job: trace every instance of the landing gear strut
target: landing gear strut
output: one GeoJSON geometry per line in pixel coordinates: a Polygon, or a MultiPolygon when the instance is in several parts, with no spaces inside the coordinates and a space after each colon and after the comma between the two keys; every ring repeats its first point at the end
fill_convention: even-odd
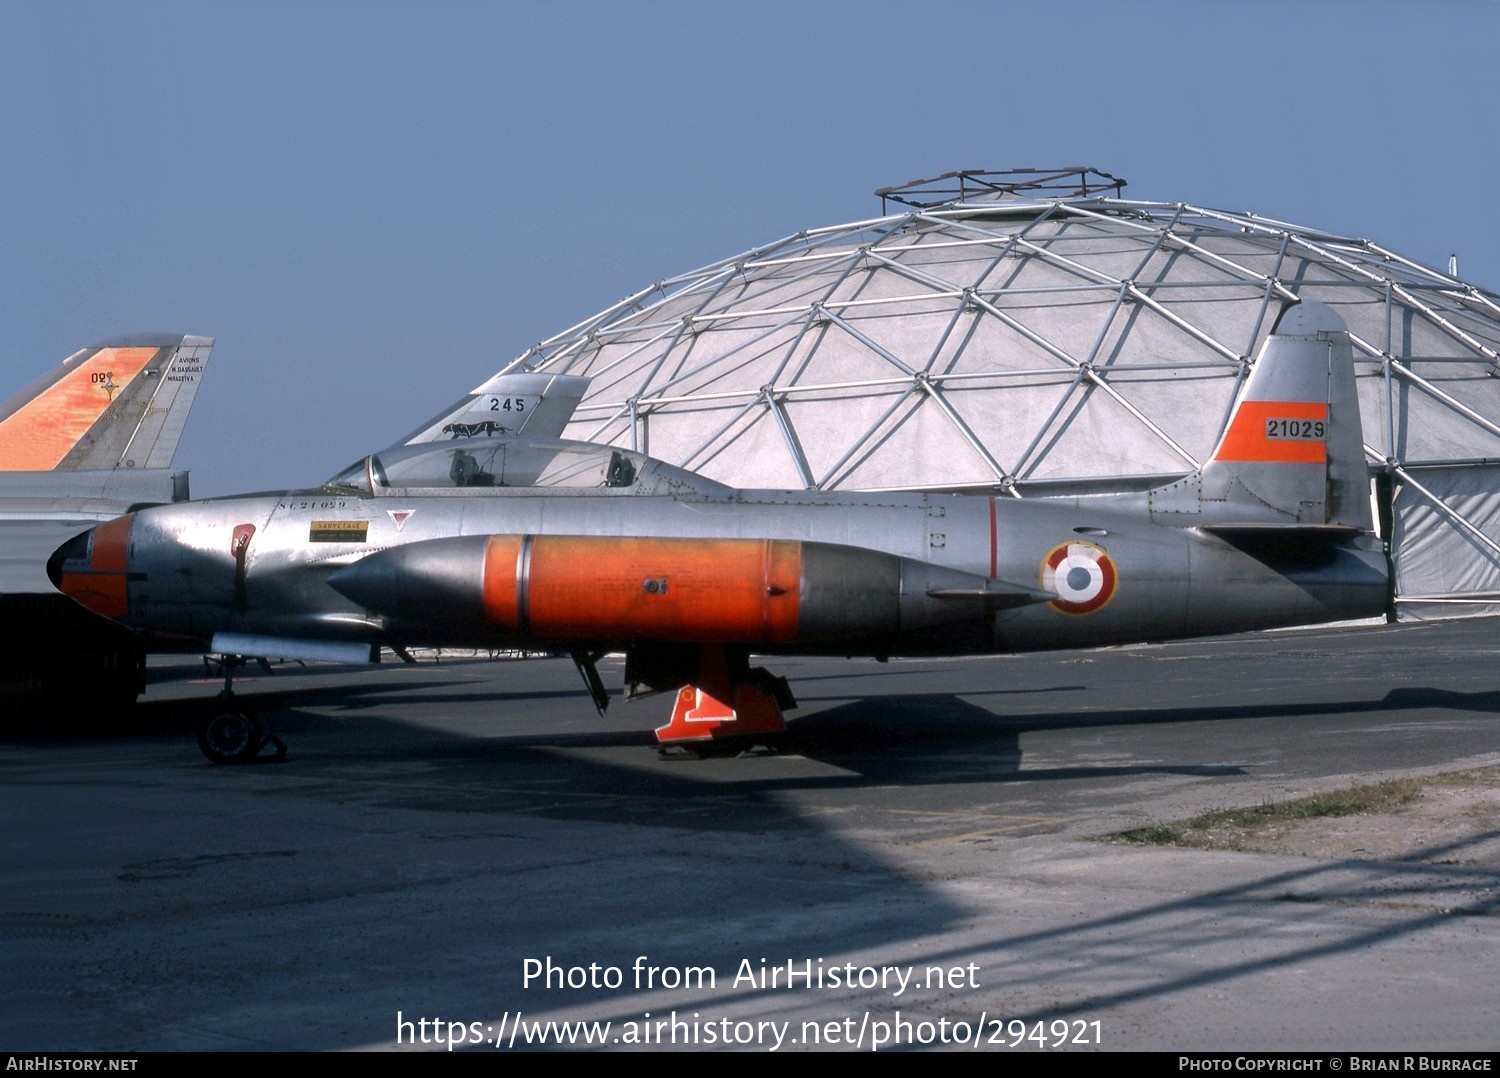
{"type": "Polygon", "coordinates": [[[220,665],[225,681],[224,688],[216,699],[214,710],[199,723],[197,734],[198,745],[207,759],[216,764],[241,764],[255,761],[282,762],[286,757],[286,745],[273,734],[265,734],[255,716],[237,706],[232,688],[233,671],[246,662],[244,656],[226,655],[221,657],[220,665]],[[268,756],[261,755],[268,746],[274,751],[268,756]]]}

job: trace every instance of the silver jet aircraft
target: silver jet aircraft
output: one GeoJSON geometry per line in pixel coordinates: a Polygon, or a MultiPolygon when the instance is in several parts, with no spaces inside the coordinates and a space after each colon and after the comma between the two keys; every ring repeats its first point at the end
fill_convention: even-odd
{"type": "MultiPolygon", "coordinates": [[[[784,681],[750,665],[750,653],[868,656],[998,653],[1166,639],[1376,616],[1386,607],[1388,566],[1373,529],[1349,338],[1341,320],[1326,306],[1306,301],[1286,310],[1262,348],[1213,456],[1200,470],[1152,491],[1047,499],[923,493],[827,493],[735,489],[621,448],[521,436],[404,444],[369,456],[318,489],[150,508],[99,527],[58,550],[48,571],[63,592],[144,634],[174,634],[223,654],[367,660],[383,646],[523,647],[572,653],[600,710],[608,700],[593,663],[608,650],[625,652],[627,693],[675,692],[673,712],[656,734],[666,744],[766,736],[783,728],[782,709],[794,705],[784,681]]],[[[256,720],[227,708],[200,729],[200,745],[217,762],[253,757],[263,744],[256,720]]]]}

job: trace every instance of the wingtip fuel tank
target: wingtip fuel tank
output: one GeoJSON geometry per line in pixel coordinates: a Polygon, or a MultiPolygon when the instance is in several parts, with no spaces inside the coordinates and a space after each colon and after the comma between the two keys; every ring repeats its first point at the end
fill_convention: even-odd
{"type": "Polygon", "coordinates": [[[604,644],[622,646],[632,643],[730,644],[790,650],[825,650],[834,645],[851,651],[931,650],[953,633],[968,639],[986,632],[994,605],[1045,602],[1057,596],[1040,589],[1002,585],[977,574],[870,549],[799,540],[575,535],[487,535],[428,540],[379,551],[329,575],[328,586],[389,621],[391,631],[430,639],[447,631],[462,641],[489,633],[494,643],[604,644]]]}

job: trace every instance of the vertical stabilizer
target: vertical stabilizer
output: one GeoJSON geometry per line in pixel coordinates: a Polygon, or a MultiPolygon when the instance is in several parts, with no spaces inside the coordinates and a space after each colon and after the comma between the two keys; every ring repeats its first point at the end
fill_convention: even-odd
{"type": "Polygon", "coordinates": [[[179,335],[144,334],[107,340],[73,354],[51,373],[0,403],[0,471],[67,471],[128,469],[161,469],[169,467],[214,344],[211,338],[179,335]]]}
{"type": "Polygon", "coordinates": [[[559,438],[591,381],[589,377],[528,372],[498,374],[443,412],[394,444],[403,445],[471,438],[524,436],[541,439],[559,438]]]}
{"type": "Polygon", "coordinates": [[[1217,447],[1200,472],[1151,493],[1152,516],[1158,523],[1217,528],[1283,526],[1366,532],[1373,528],[1351,344],[1344,321],[1327,305],[1304,300],[1285,311],[1264,344],[1217,447]]]}

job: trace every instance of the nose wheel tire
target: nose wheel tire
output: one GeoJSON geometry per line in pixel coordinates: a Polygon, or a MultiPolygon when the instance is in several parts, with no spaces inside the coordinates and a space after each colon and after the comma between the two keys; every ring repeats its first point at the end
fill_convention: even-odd
{"type": "Polygon", "coordinates": [[[222,711],[209,716],[200,723],[197,736],[199,746],[204,755],[214,764],[227,764],[246,763],[256,759],[264,747],[270,744],[277,749],[275,759],[285,759],[285,748],[278,738],[264,736],[257,719],[241,711],[222,711]]]}

